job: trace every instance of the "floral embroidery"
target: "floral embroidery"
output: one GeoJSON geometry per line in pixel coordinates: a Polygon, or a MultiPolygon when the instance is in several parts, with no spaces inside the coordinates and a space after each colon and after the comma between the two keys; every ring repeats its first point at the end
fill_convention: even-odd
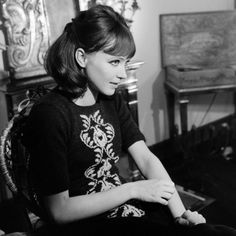
{"type": "Polygon", "coordinates": [[[112,213],[107,217],[112,218],[117,217],[117,215],[118,215],[122,217],[140,217],[146,214],[145,213],[143,210],[137,209],[137,208],[133,206],[128,204],[125,204],[121,206],[114,209],[112,213]]]}
{"type": "MultiPolygon", "coordinates": [[[[112,173],[112,166],[120,159],[113,149],[113,141],[115,134],[113,126],[109,123],[105,123],[98,110],[92,114],[88,116],[84,115],[79,115],[82,119],[84,129],[81,131],[80,136],[81,139],[85,145],[94,151],[95,155],[95,163],[91,166],[85,171],[85,177],[91,180],[89,183],[90,188],[87,192],[87,194],[108,190],[120,185],[121,185],[121,181],[117,173],[112,173]]],[[[138,209],[133,206],[125,204],[111,211],[113,212],[107,217],[115,217],[119,215],[123,217],[132,216],[140,216],[145,215],[143,211],[138,209]]]]}
{"type": "Polygon", "coordinates": [[[111,171],[112,165],[118,161],[119,157],[115,153],[113,149],[112,141],[115,135],[115,133],[112,125],[108,123],[104,123],[104,121],[97,110],[94,114],[89,116],[81,115],[83,123],[84,130],[81,131],[80,137],[83,142],[90,148],[94,150],[96,159],[95,160],[95,164],[88,168],[85,173],[86,178],[88,178],[92,181],[89,184],[91,187],[87,193],[88,194],[101,191],[105,191],[114,187],[122,184],[117,173],[112,173],[111,171]]]}

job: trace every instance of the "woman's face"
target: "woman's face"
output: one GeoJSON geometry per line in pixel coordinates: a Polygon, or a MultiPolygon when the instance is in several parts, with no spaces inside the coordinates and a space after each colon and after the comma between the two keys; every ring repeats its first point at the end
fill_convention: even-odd
{"type": "Polygon", "coordinates": [[[126,65],[128,61],[129,60],[125,57],[119,56],[114,56],[103,52],[103,51],[100,51],[89,54],[86,54],[86,64],[85,68],[87,75],[89,79],[89,83],[92,87],[94,89],[97,91],[109,96],[109,95],[113,95],[121,80],[127,78],[126,69],[126,65]]]}

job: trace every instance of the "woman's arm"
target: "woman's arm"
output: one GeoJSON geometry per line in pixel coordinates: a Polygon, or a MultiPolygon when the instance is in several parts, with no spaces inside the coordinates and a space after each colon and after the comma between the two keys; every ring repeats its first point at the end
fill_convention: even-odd
{"type": "MultiPolygon", "coordinates": [[[[156,179],[161,181],[165,180],[168,181],[172,181],[169,175],[159,159],[152,153],[146,145],[144,141],[138,141],[129,147],[129,152],[135,161],[138,167],[144,176],[148,179],[156,179]]],[[[189,214],[184,214],[186,210],[182,201],[177,191],[175,190],[173,194],[169,200],[168,201],[168,206],[174,218],[175,218],[183,216],[194,224],[197,223],[204,223],[205,219],[199,214],[195,212],[187,211],[187,213],[189,214]]],[[[185,223],[184,221],[183,224],[185,223]]]]}
{"type": "Polygon", "coordinates": [[[174,184],[169,181],[160,181],[156,179],[152,179],[150,180],[131,182],[122,185],[106,191],[87,195],[82,195],[73,197],[69,197],[68,191],[63,192],[45,197],[44,198],[44,204],[47,210],[53,221],[60,224],[67,223],[77,220],[95,216],[117,207],[122,204],[131,199],[138,199],[143,201],[152,202],[157,202],[161,204],[167,205],[169,200],[172,195],[174,191],[174,184]]]}
{"type": "MultiPolygon", "coordinates": [[[[73,221],[95,216],[117,207],[122,204],[131,199],[137,199],[149,202],[154,202],[169,206],[171,212],[174,217],[180,217],[185,211],[183,204],[168,174],[157,157],[150,152],[143,141],[139,141],[132,145],[129,149],[139,167],[142,172],[148,179],[134,182],[127,183],[109,190],[102,192],[86,195],[77,196],[73,197],[69,197],[68,191],[63,192],[45,197],[44,198],[45,206],[53,221],[60,224],[72,222],[73,221]]],[[[192,216],[190,212],[187,217],[192,216]]]]}
{"type": "Polygon", "coordinates": [[[60,224],[67,223],[77,220],[84,219],[90,217],[92,217],[105,212],[118,206],[132,198],[130,189],[132,188],[133,183],[127,183],[107,191],[86,195],[82,195],[78,196],[70,197],[68,191],[66,191],[56,194],[44,197],[44,204],[48,213],[51,217],[53,221],[60,224]]]}
{"type": "MultiPolygon", "coordinates": [[[[102,192],[72,197],[69,197],[68,191],[63,192],[44,197],[44,204],[49,214],[54,222],[62,224],[71,222],[77,220],[95,216],[117,207],[122,204],[131,199],[137,199],[148,202],[157,202],[164,205],[168,205],[168,201],[172,196],[175,191],[174,183],[167,178],[160,181],[161,178],[155,178],[154,174],[152,179],[151,175],[149,175],[150,180],[146,180],[127,183],[109,190],[102,192]]],[[[157,170],[157,166],[149,173],[154,172],[153,173],[157,170]]],[[[140,164],[141,167],[144,164],[140,164]]]]}
{"type": "MultiPolygon", "coordinates": [[[[149,150],[144,141],[138,141],[128,148],[131,155],[134,159],[137,165],[144,176],[148,179],[152,179],[165,180],[172,181],[169,175],[159,159],[149,150]]],[[[175,191],[172,196],[168,203],[168,206],[173,216],[174,217],[178,217],[182,215],[186,210],[179,196],[177,191],[175,191]]]]}

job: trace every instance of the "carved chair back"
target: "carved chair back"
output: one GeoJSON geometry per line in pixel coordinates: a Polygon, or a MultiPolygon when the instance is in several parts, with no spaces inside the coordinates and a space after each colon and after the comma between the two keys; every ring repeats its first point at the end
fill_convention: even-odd
{"type": "Polygon", "coordinates": [[[31,91],[27,91],[27,98],[20,102],[18,106],[18,111],[8,123],[1,136],[0,151],[0,172],[7,186],[11,192],[14,199],[21,202],[25,207],[27,209],[29,218],[32,217],[30,220],[32,222],[36,219],[45,219],[45,215],[43,210],[40,206],[36,195],[30,183],[28,172],[29,162],[29,154],[23,144],[22,141],[23,130],[31,108],[34,102],[47,92],[48,90],[43,87],[39,87],[36,89],[31,91]]]}

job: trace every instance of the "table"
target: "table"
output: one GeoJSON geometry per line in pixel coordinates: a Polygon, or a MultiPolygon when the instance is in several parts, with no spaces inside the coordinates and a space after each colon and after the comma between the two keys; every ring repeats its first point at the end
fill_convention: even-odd
{"type": "Polygon", "coordinates": [[[175,103],[178,99],[180,115],[181,134],[186,134],[188,130],[188,120],[187,111],[188,105],[190,101],[190,97],[193,95],[212,93],[225,92],[230,92],[228,91],[234,92],[234,109],[236,113],[236,84],[219,85],[202,87],[184,88],[179,88],[175,85],[169,81],[165,81],[164,84],[167,100],[167,104],[169,128],[169,132],[170,138],[175,136],[176,135],[175,114],[175,103]]]}

